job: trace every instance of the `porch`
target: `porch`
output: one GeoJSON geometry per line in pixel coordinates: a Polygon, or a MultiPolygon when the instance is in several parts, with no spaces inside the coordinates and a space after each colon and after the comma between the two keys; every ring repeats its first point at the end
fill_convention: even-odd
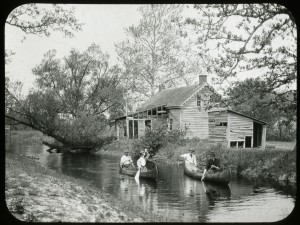
{"type": "Polygon", "coordinates": [[[117,136],[118,140],[121,139],[135,139],[139,138],[145,134],[146,130],[150,129],[151,130],[152,130],[154,125],[153,121],[160,120],[168,122],[168,115],[167,110],[165,106],[158,106],[160,107],[155,107],[142,110],[132,113],[127,113],[129,114],[118,118],[110,122],[114,122],[117,136]]]}

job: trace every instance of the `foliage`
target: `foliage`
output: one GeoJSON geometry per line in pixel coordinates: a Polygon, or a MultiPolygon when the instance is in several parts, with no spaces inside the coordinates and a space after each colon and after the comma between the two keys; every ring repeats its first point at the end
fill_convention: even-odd
{"type": "Polygon", "coordinates": [[[187,132],[187,128],[183,129],[175,129],[170,131],[167,124],[165,123],[159,123],[158,121],[156,124],[154,120],[153,125],[153,129],[151,130],[146,130],[145,135],[141,137],[137,140],[135,140],[134,144],[133,144],[135,152],[137,153],[145,148],[148,148],[150,153],[154,156],[155,155],[156,155],[161,148],[169,145],[170,143],[175,144],[183,144],[185,141],[185,136],[187,132]]]}
{"type": "Polygon", "coordinates": [[[66,6],[54,4],[53,5],[31,4],[24,4],[14,9],[8,16],[6,22],[7,25],[15,27],[21,29],[24,33],[29,34],[41,35],[50,36],[51,32],[56,31],[62,32],[65,36],[72,37],[75,30],[76,31],[81,30],[82,23],[80,24],[74,14],[74,8],[68,9],[66,6]]]}
{"type": "Polygon", "coordinates": [[[274,93],[269,93],[263,94],[262,90],[266,85],[262,79],[258,78],[254,79],[250,78],[240,82],[236,82],[235,85],[228,89],[228,95],[227,104],[231,106],[233,110],[243,113],[254,118],[259,119],[268,123],[267,132],[267,136],[268,140],[275,139],[273,140],[289,141],[294,140],[296,128],[295,126],[296,120],[297,100],[296,91],[292,91],[288,93],[284,92],[285,93],[275,95],[274,93]]]}
{"type": "Polygon", "coordinates": [[[296,26],[294,18],[289,10],[283,6],[276,4],[268,4],[249,4],[195,5],[194,7],[199,14],[199,18],[191,18],[187,19],[187,23],[193,26],[194,30],[198,33],[197,42],[201,51],[208,53],[211,57],[210,69],[217,73],[220,77],[222,82],[229,77],[234,77],[239,73],[245,71],[255,71],[259,70],[263,75],[261,76],[266,85],[265,92],[269,93],[277,89],[282,86],[287,86],[295,82],[296,78],[296,67],[297,63],[296,48],[296,26]]]}
{"type": "Polygon", "coordinates": [[[6,87],[6,95],[10,97],[13,101],[6,101],[6,117],[31,127],[44,133],[54,138],[63,144],[71,146],[88,144],[94,146],[102,143],[108,122],[105,113],[109,112],[110,109],[121,105],[122,97],[122,89],[120,83],[119,71],[116,66],[112,67],[108,67],[108,56],[102,53],[99,46],[93,44],[85,51],[81,53],[74,49],[71,51],[69,56],[61,60],[55,58],[55,51],[50,51],[46,53],[40,65],[37,66],[32,70],[37,77],[35,90],[32,90],[26,98],[21,99],[14,95],[12,90],[6,87]]]}
{"type": "Polygon", "coordinates": [[[160,5],[143,5],[138,9],[141,14],[142,18],[136,26],[131,26],[126,29],[127,36],[127,40],[117,44],[116,49],[120,59],[125,68],[126,80],[126,84],[132,92],[131,95],[136,95],[141,99],[146,99],[151,97],[157,93],[160,85],[164,85],[166,89],[180,83],[189,84],[194,73],[199,71],[199,67],[197,57],[192,57],[193,53],[188,43],[182,43],[180,35],[180,30],[177,23],[181,19],[180,15],[183,9],[182,5],[170,5],[162,4],[160,5]]]}
{"type": "Polygon", "coordinates": [[[196,43],[199,48],[199,56],[207,59],[207,71],[218,75],[220,84],[226,89],[225,81],[230,82],[229,89],[224,91],[228,95],[227,104],[231,106],[236,110],[265,121],[269,122],[268,134],[268,138],[283,140],[291,140],[295,135],[296,107],[296,91],[294,87],[296,83],[297,60],[296,49],[297,38],[295,21],[291,11],[282,5],[266,3],[267,4],[249,4],[195,5],[194,7],[198,13],[199,17],[195,18],[187,18],[186,24],[192,27],[197,37],[196,43]],[[256,79],[249,79],[243,82],[238,81],[232,82],[240,75],[246,75],[251,76],[255,75],[256,79]]]}
{"type": "Polygon", "coordinates": [[[158,151],[166,142],[167,130],[167,126],[164,124],[160,125],[155,126],[152,130],[149,129],[145,131],[145,135],[143,136],[138,140],[134,143],[134,149],[136,153],[137,153],[147,147],[148,148],[149,148],[151,154],[155,155],[158,151]]]}
{"type": "MultiPolygon", "coordinates": [[[[24,4],[18,7],[11,11],[7,18],[5,22],[7,26],[16,28],[20,30],[27,35],[43,35],[48,37],[54,32],[58,32],[63,33],[65,37],[73,37],[75,31],[80,31],[83,24],[79,22],[75,16],[75,11],[74,7],[69,9],[66,5],[50,4],[32,4],[24,4]]],[[[5,64],[11,62],[11,56],[16,53],[8,49],[5,49],[5,64]]],[[[22,40],[26,39],[25,35],[22,40]]]]}

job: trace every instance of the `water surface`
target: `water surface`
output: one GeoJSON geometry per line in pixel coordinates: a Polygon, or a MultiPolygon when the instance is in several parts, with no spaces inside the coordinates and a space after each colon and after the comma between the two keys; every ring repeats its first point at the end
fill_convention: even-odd
{"type": "Polygon", "coordinates": [[[273,222],[283,219],[289,215],[293,209],[295,204],[295,196],[272,187],[258,187],[246,181],[234,179],[226,186],[197,181],[184,175],[182,165],[168,165],[162,162],[158,163],[159,176],[157,182],[153,181],[141,180],[137,183],[134,178],[129,176],[120,174],[118,166],[119,161],[119,157],[111,156],[83,154],[63,154],[49,153],[46,151],[47,147],[41,144],[40,138],[25,138],[21,135],[12,135],[11,151],[37,157],[42,166],[54,169],[70,176],[83,179],[87,182],[91,183],[106,193],[117,196],[127,201],[132,201],[149,211],[162,215],[177,221],[194,222],[273,222]]]}

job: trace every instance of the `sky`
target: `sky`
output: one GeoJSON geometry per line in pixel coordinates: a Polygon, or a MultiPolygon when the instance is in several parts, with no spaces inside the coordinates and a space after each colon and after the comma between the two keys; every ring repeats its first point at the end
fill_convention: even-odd
{"type": "Polygon", "coordinates": [[[8,76],[14,81],[18,80],[23,83],[23,92],[24,94],[28,92],[29,88],[33,86],[34,76],[32,73],[32,69],[40,63],[45,53],[50,50],[53,49],[57,50],[57,57],[61,58],[67,55],[72,48],[75,48],[81,51],[86,50],[92,43],[99,44],[104,52],[108,53],[110,56],[110,63],[117,63],[117,57],[115,50],[114,43],[120,42],[126,39],[125,28],[133,24],[137,24],[141,16],[137,10],[138,5],[81,5],[76,7],[76,14],[80,22],[84,24],[81,31],[75,33],[74,38],[66,38],[60,33],[52,33],[50,37],[31,35],[26,35],[26,39],[23,41],[24,33],[17,28],[6,25],[5,30],[5,48],[11,50],[15,53],[11,58],[12,61],[5,68],[8,76]]]}

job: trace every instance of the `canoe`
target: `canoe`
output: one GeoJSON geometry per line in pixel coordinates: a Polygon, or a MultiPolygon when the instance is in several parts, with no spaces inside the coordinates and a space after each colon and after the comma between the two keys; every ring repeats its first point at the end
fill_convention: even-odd
{"type": "MultiPolygon", "coordinates": [[[[152,179],[156,180],[158,176],[158,170],[156,165],[154,165],[153,169],[149,170],[146,172],[140,172],[140,178],[150,179],[154,180],[152,179]]],[[[132,168],[128,169],[121,168],[121,164],[119,164],[120,169],[120,173],[131,176],[135,176],[138,170],[136,168],[132,168]]]]}
{"type": "MultiPolygon", "coordinates": [[[[204,181],[209,181],[219,183],[228,184],[230,181],[230,170],[228,169],[225,170],[220,172],[215,172],[209,171],[207,175],[205,176],[204,181]]],[[[190,177],[201,181],[203,172],[198,168],[189,163],[185,163],[184,166],[184,174],[185,174],[190,177]]]]}

